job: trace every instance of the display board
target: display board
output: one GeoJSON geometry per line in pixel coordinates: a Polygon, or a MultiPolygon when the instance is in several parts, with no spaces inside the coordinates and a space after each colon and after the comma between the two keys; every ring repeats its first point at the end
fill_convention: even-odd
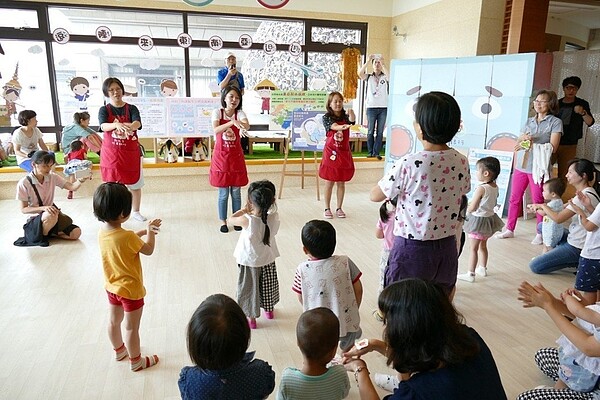
{"type": "Polygon", "coordinates": [[[271,92],[270,109],[271,119],[269,123],[269,130],[283,130],[292,128],[292,119],[294,111],[321,111],[325,114],[327,97],[328,93],[324,91],[282,91],[276,90],[271,92]]]}
{"type": "Polygon", "coordinates": [[[220,102],[218,98],[193,98],[159,97],[146,98],[142,97],[123,97],[124,101],[130,104],[136,105],[140,112],[142,123],[142,128],[137,135],[142,138],[165,137],[203,137],[212,136],[213,132],[211,117],[213,110],[220,107],[220,102]]]}
{"type": "Polygon", "coordinates": [[[292,111],[292,124],[291,147],[293,150],[316,151],[322,151],[324,147],[326,138],[326,134],[322,119],[325,113],[324,111],[292,111]]]}

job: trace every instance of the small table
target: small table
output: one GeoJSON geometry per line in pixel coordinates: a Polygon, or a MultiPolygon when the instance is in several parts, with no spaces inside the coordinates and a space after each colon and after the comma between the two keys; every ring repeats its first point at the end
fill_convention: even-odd
{"type": "Polygon", "coordinates": [[[253,154],[253,143],[280,143],[280,153],[284,154],[288,132],[286,131],[247,131],[248,135],[249,147],[249,154],[253,154]]]}

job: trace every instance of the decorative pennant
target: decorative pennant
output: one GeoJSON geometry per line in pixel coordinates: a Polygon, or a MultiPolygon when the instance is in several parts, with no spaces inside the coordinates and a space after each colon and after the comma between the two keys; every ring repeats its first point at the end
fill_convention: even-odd
{"type": "Polygon", "coordinates": [[[138,41],[138,45],[142,50],[147,51],[151,50],[153,47],[153,39],[149,36],[147,35],[143,35],[139,37],[138,41]]]}
{"type": "Polygon", "coordinates": [[[52,34],[54,41],[60,44],[65,44],[69,42],[70,36],[69,32],[66,29],[62,28],[56,28],[52,33],[52,34]]]}
{"type": "Polygon", "coordinates": [[[99,41],[104,42],[109,42],[112,38],[112,33],[110,29],[108,27],[104,26],[99,26],[96,30],[96,36],[99,41]]]}
{"type": "Polygon", "coordinates": [[[220,50],[223,46],[223,41],[221,37],[216,35],[209,38],[208,43],[211,50],[216,51],[220,50]]]}
{"type": "Polygon", "coordinates": [[[239,36],[238,42],[241,48],[246,49],[248,49],[252,47],[253,41],[251,36],[247,34],[243,34],[239,36]]]}
{"type": "Polygon", "coordinates": [[[180,33],[177,38],[177,42],[180,47],[185,48],[189,48],[192,44],[192,38],[189,34],[185,33],[180,33]]]}

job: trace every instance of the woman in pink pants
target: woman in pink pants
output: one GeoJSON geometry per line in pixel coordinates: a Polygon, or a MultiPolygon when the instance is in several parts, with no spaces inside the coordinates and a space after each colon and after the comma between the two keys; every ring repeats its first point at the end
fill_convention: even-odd
{"type": "MultiPolygon", "coordinates": [[[[553,147],[553,154],[557,150],[562,134],[562,121],[555,116],[559,110],[557,97],[555,92],[548,90],[539,90],[536,95],[533,105],[536,115],[528,119],[516,147],[516,161],[512,177],[508,216],[505,230],[494,237],[502,239],[514,237],[514,232],[519,213],[523,206],[522,201],[525,191],[529,185],[533,203],[543,203],[542,188],[543,182],[535,183],[532,175],[533,159],[532,149],[534,143],[539,144],[551,143],[553,147]],[[526,141],[531,141],[529,146],[521,145],[526,141]],[[524,150],[529,147],[529,151],[524,150]]],[[[542,238],[538,232],[531,244],[542,244],[542,238]]],[[[536,214],[538,225],[542,220],[543,216],[536,214]]]]}

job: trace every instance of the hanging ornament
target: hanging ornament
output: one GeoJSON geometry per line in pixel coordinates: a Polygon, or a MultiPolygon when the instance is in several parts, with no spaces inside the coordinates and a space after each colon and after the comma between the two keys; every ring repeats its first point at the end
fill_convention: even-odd
{"type": "Polygon", "coordinates": [[[189,5],[199,7],[205,6],[211,3],[212,3],[213,0],[183,0],[183,2],[189,5]]]}
{"type": "Polygon", "coordinates": [[[342,51],[341,66],[341,77],[343,81],[343,87],[342,94],[345,101],[356,99],[356,93],[358,86],[358,82],[359,78],[358,73],[358,68],[360,60],[360,50],[351,47],[345,49],[342,51]]]}
{"type": "Polygon", "coordinates": [[[290,1],[288,0],[257,0],[260,5],[266,8],[271,9],[278,9],[284,7],[290,1]]]}

